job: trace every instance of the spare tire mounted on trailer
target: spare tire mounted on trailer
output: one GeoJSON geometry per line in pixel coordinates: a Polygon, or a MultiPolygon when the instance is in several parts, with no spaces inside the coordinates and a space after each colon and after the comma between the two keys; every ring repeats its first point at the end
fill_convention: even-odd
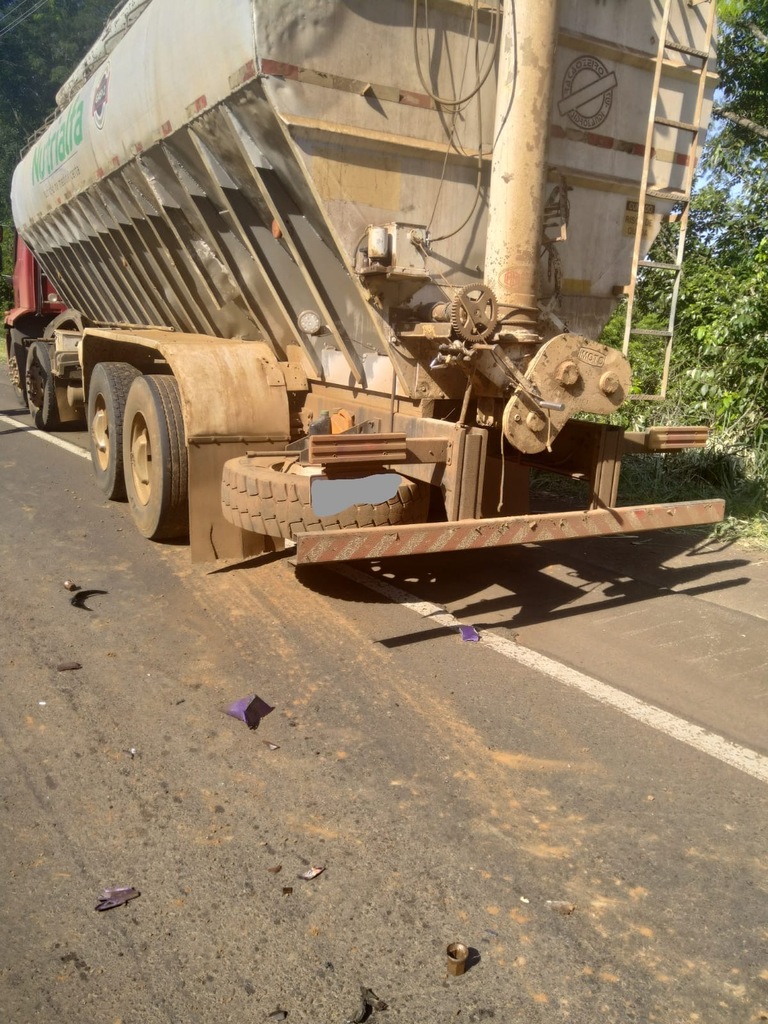
{"type": "Polygon", "coordinates": [[[353,505],[336,515],[320,517],[313,511],[310,492],[312,476],[290,471],[294,465],[285,472],[273,466],[265,466],[247,457],[227,461],[224,467],[222,481],[222,512],[228,521],[246,530],[273,537],[290,539],[298,532],[335,531],[358,527],[389,526],[427,521],[430,489],[428,485],[403,478],[395,496],[388,501],[376,504],[353,505]]]}

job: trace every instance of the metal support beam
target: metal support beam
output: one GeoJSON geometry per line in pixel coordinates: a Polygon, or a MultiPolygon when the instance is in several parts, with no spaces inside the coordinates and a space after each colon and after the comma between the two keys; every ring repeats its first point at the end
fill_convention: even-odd
{"type": "Polygon", "coordinates": [[[712,500],[530,515],[508,518],[407,525],[391,528],[378,527],[344,530],[331,533],[301,533],[296,535],[297,547],[296,564],[387,558],[406,555],[429,554],[460,550],[473,550],[522,544],[639,532],[720,522],[724,515],[724,500],[712,500]]]}

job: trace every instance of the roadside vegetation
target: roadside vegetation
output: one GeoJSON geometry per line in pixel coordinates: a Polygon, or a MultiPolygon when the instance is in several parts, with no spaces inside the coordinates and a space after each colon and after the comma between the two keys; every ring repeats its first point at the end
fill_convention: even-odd
{"type": "MultiPolygon", "coordinates": [[[[55,109],[55,94],[74,69],[97,35],[118,0],[41,0],[0,0],[0,224],[6,229],[2,249],[4,276],[11,271],[12,220],[10,205],[10,187],[13,170],[27,141],[55,109]]],[[[0,312],[6,312],[12,297],[8,282],[0,279],[0,312]]]]}
{"type": "MultiPolygon", "coordinates": [[[[719,54],[721,84],[691,209],[667,401],[663,403],[626,402],[617,421],[634,430],[656,423],[710,425],[712,439],[705,450],[629,459],[623,475],[622,499],[647,501],[721,496],[726,499],[728,519],[719,530],[731,536],[740,536],[768,546],[768,0],[721,0],[719,54]]],[[[641,289],[642,300],[633,317],[635,326],[664,329],[670,302],[661,284],[652,282],[641,289]]],[[[654,391],[656,361],[634,358],[634,387],[639,394],[654,391]]],[[[651,255],[654,260],[674,262],[674,228],[661,231],[651,255]]],[[[621,346],[624,332],[624,309],[619,307],[604,333],[604,341],[621,346]]]]}
{"type": "MultiPolygon", "coordinates": [[[[721,85],[691,211],[683,281],[677,311],[675,342],[668,397],[664,403],[628,402],[616,420],[632,430],[653,424],[708,424],[713,432],[706,450],[628,459],[620,499],[633,502],[725,496],[729,515],[724,531],[768,543],[768,0],[717,0],[720,19],[719,57],[721,85]]],[[[20,0],[0,6],[0,224],[6,225],[3,253],[4,273],[10,273],[11,219],[9,196],[11,175],[25,142],[55,108],[54,95],[99,31],[116,0],[20,0]]],[[[649,288],[636,311],[635,324],[664,329],[669,302],[662,290],[649,288]]],[[[604,332],[604,340],[620,346],[624,328],[624,310],[619,308],[604,332]]],[[[653,366],[635,360],[637,392],[653,391],[653,366]]],[[[653,253],[654,260],[672,259],[672,228],[661,231],[653,253]]],[[[11,295],[7,281],[0,281],[0,311],[9,308],[11,295]]]]}

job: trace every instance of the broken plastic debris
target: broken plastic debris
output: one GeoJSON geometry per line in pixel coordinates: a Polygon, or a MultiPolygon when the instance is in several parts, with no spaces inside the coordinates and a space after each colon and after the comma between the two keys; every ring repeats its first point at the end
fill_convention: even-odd
{"type": "Polygon", "coordinates": [[[103,889],[100,896],[99,901],[94,910],[103,911],[124,905],[131,900],[137,898],[141,893],[133,887],[125,886],[118,886],[103,889]]]}
{"type": "Polygon", "coordinates": [[[459,625],[462,640],[468,642],[479,642],[480,637],[474,626],[459,625]]]}
{"type": "Polygon", "coordinates": [[[282,869],[282,864],[279,864],[268,868],[267,869],[268,872],[275,874],[279,873],[282,869]]]}
{"type": "Polygon", "coordinates": [[[42,707],[45,706],[47,706],[47,703],[48,702],[40,700],[42,701],[38,701],[38,705],[42,707]]]}
{"type": "Polygon", "coordinates": [[[57,672],[75,671],[81,669],[82,665],[78,662],[74,661],[68,662],[62,662],[57,665],[57,672]]]}
{"type": "Polygon", "coordinates": [[[269,741],[264,740],[263,743],[272,751],[280,749],[280,746],[269,741]]]}
{"type": "Polygon", "coordinates": [[[251,695],[235,701],[221,710],[228,715],[244,722],[251,729],[256,729],[261,720],[275,709],[256,695],[251,695]]]}
{"type": "Polygon", "coordinates": [[[107,594],[108,592],[104,590],[92,589],[77,592],[70,600],[70,603],[75,607],[85,610],[92,611],[85,603],[86,600],[93,596],[107,594]]]}
{"type": "Polygon", "coordinates": [[[132,761],[138,753],[137,748],[132,747],[125,750],[125,752],[131,757],[132,761]]]}
{"type": "Polygon", "coordinates": [[[319,875],[325,871],[325,867],[316,867],[312,866],[306,871],[298,875],[299,878],[305,880],[311,880],[319,875]]]}
{"type": "Polygon", "coordinates": [[[547,905],[554,911],[564,916],[567,916],[573,913],[576,909],[576,905],[573,904],[566,901],[557,901],[547,900],[547,905]]]}
{"type": "Polygon", "coordinates": [[[293,887],[283,887],[282,892],[283,895],[289,895],[293,893],[293,887]]]}
{"type": "Polygon", "coordinates": [[[530,900],[527,898],[523,896],[520,897],[520,902],[524,903],[525,904],[529,904],[530,900]]]}
{"type": "Polygon", "coordinates": [[[369,1012],[386,1010],[389,1006],[386,1002],[380,999],[372,989],[361,986],[361,1002],[360,1007],[355,1016],[345,1019],[344,1024],[360,1024],[368,1018],[369,1012]]]}
{"type": "Polygon", "coordinates": [[[71,592],[78,591],[80,588],[74,581],[70,579],[66,579],[63,583],[64,588],[71,592]]]}

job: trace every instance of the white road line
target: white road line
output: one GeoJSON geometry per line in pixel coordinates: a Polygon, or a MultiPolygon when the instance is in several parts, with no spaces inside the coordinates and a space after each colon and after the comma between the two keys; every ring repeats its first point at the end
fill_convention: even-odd
{"type": "MultiPolygon", "coordinates": [[[[485,630],[481,634],[483,644],[505,657],[544,675],[562,684],[579,690],[591,698],[763,782],[768,784],[768,758],[750,749],[731,742],[722,737],[541,654],[521,646],[498,634],[485,630]]],[[[428,601],[420,601],[381,578],[371,576],[347,565],[335,566],[338,573],[435,623],[458,630],[460,623],[456,617],[445,609],[428,601]]]]}
{"type": "Polygon", "coordinates": [[[74,454],[87,459],[91,459],[90,452],[72,443],[59,438],[53,435],[28,426],[11,417],[0,413],[0,422],[10,425],[25,433],[48,442],[74,454]]]}

